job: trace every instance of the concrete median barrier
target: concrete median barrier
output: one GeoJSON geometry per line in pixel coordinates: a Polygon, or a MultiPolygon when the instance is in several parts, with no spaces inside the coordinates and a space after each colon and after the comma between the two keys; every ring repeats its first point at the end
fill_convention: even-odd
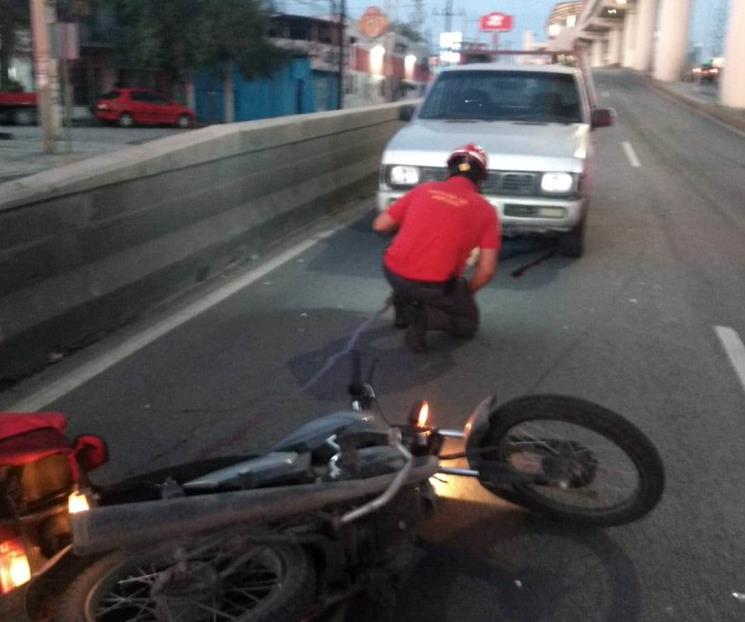
{"type": "Polygon", "coordinates": [[[0,380],[11,381],[43,366],[51,354],[80,347],[204,278],[264,250],[288,234],[342,207],[348,198],[372,192],[383,147],[399,126],[398,104],[339,111],[204,128],[115,152],[0,185],[0,380]]]}

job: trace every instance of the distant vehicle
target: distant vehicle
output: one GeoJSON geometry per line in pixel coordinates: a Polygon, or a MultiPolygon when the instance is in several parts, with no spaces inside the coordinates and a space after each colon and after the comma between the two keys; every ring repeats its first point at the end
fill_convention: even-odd
{"type": "Polygon", "coordinates": [[[116,88],[98,97],[93,105],[93,115],[100,122],[117,124],[122,127],[131,127],[137,125],[173,125],[183,128],[194,126],[196,114],[188,107],[169,100],[160,94],[152,90],[137,88],[116,88]]]}
{"type": "Polygon", "coordinates": [[[455,147],[470,142],[477,142],[489,153],[489,178],[482,184],[481,192],[499,213],[504,236],[541,235],[558,236],[558,250],[566,256],[579,257],[583,253],[585,221],[589,204],[592,170],[591,130],[614,123],[614,111],[593,107],[589,78],[579,69],[556,64],[541,65],[489,63],[454,66],[443,69],[420,106],[415,111],[412,105],[402,109],[402,120],[414,120],[396,134],[386,147],[382,158],[377,207],[381,211],[419,183],[444,180],[447,176],[446,159],[455,147]]]}
{"type": "Polygon", "coordinates": [[[18,125],[34,125],[37,121],[37,97],[35,92],[0,92],[0,121],[18,125]]]}
{"type": "Polygon", "coordinates": [[[701,82],[712,83],[717,81],[721,72],[721,67],[716,65],[711,62],[707,62],[692,68],[685,74],[684,79],[689,82],[701,82]]]}

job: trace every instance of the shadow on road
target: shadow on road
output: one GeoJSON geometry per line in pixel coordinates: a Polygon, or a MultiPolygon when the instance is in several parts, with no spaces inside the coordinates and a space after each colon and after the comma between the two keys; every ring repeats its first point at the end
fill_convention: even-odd
{"type": "Polygon", "coordinates": [[[562,622],[633,622],[641,618],[641,600],[639,580],[634,565],[624,551],[603,531],[549,522],[489,495],[474,480],[459,480],[457,498],[440,498],[437,515],[423,527],[420,557],[412,575],[402,590],[395,611],[383,611],[358,601],[350,609],[346,620],[358,622],[535,622],[541,621],[562,622]]]}
{"type": "Polygon", "coordinates": [[[350,377],[350,360],[346,353],[353,347],[361,351],[368,366],[373,360],[377,361],[375,377],[385,379],[386,393],[398,392],[428,383],[446,374],[454,365],[453,354],[464,342],[448,335],[432,335],[430,342],[431,348],[426,357],[408,352],[403,343],[403,332],[392,327],[392,311],[372,321],[358,313],[343,310],[323,309],[314,311],[315,330],[319,333],[343,337],[333,339],[316,349],[298,354],[288,361],[288,366],[298,386],[314,399],[336,401],[345,396],[350,377]],[[350,326],[352,317],[359,318],[354,329],[341,332],[337,327],[350,326]]]}

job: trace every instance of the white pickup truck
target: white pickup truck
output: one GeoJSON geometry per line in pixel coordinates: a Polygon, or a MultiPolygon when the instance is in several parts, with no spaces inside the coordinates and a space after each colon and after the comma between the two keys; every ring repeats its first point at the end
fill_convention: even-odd
{"type": "Polygon", "coordinates": [[[383,154],[377,199],[381,211],[417,184],[447,178],[446,158],[454,148],[470,142],[479,143],[489,154],[489,176],[480,191],[499,213],[504,235],[557,235],[559,251],[566,256],[579,257],[583,251],[584,228],[592,177],[592,148],[590,133],[594,128],[611,125],[615,119],[613,110],[592,108],[588,86],[580,69],[560,65],[512,65],[489,63],[450,67],[441,72],[418,107],[402,107],[401,119],[410,122],[391,139],[383,154]]]}

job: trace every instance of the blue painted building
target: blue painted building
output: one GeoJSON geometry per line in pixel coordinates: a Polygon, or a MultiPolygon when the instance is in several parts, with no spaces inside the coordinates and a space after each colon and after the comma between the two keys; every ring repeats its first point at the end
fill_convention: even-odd
{"type": "MultiPolygon", "coordinates": [[[[268,34],[275,45],[291,52],[293,59],[270,78],[248,81],[236,69],[232,76],[234,120],[243,121],[337,109],[338,105],[339,46],[341,31],[338,20],[286,14],[275,14],[270,17],[268,34]]],[[[209,73],[205,72],[194,79],[196,112],[200,123],[218,123],[224,121],[224,89],[223,78],[220,72],[209,73]]]]}
{"type": "MultiPolygon", "coordinates": [[[[338,99],[337,90],[338,78],[329,72],[314,71],[311,67],[310,59],[306,57],[295,57],[270,78],[247,81],[237,69],[232,73],[234,114],[235,121],[245,121],[306,113],[337,108],[338,99]]],[[[224,81],[218,73],[203,73],[196,76],[194,81],[196,110],[198,120],[204,124],[223,122],[225,100],[224,81]]]]}

